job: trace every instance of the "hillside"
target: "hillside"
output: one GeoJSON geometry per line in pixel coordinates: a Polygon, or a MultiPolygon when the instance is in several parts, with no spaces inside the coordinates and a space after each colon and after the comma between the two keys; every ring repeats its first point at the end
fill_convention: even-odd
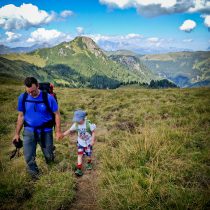
{"type": "Polygon", "coordinates": [[[9,161],[8,153],[14,149],[11,143],[14,132],[17,116],[16,105],[19,94],[24,91],[24,86],[9,84],[0,85],[0,101],[3,102],[0,107],[0,145],[1,149],[0,156],[0,209],[8,210],[15,209],[43,209],[47,210],[58,209],[116,210],[129,209],[159,209],[163,210],[176,209],[209,209],[210,187],[210,144],[209,140],[210,118],[210,88],[153,90],[149,89],[128,89],[106,90],[55,88],[58,98],[61,114],[62,132],[70,127],[74,110],[80,107],[87,110],[89,119],[97,125],[97,140],[94,148],[93,171],[89,172],[84,169],[84,176],[80,178],[75,178],[74,172],[77,155],[76,142],[75,137],[66,138],[61,141],[54,141],[56,147],[55,156],[56,154],[55,164],[47,166],[39,146],[37,149],[37,162],[42,172],[40,179],[35,182],[30,180],[26,173],[24,158],[21,151],[21,156],[9,161]]]}
{"type": "Polygon", "coordinates": [[[210,78],[210,53],[208,50],[207,52],[203,51],[199,51],[197,52],[182,52],[162,54],[141,56],[141,61],[154,73],[171,80],[181,87],[196,86],[196,83],[200,84],[204,84],[210,86],[209,80],[210,78]]]}
{"type": "Polygon", "coordinates": [[[42,75],[46,77],[48,75],[39,67],[24,61],[16,60],[12,61],[2,57],[0,57],[0,76],[11,77],[16,79],[17,80],[22,79],[27,76],[30,75],[32,75],[38,78],[42,77],[40,76],[42,75]]]}
{"type": "MultiPolygon", "coordinates": [[[[22,72],[22,68],[18,68],[18,71],[14,71],[14,68],[15,64],[25,66],[27,65],[28,73],[35,76],[36,75],[40,79],[50,81],[58,85],[73,87],[115,88],[121,85],[134,84],[150,83],[153,80],[167,79],[173,82],[180,87],[189,87],[210,86],[210,52],[182,52],[162,54],[152,55],[139,55],[130,51],[124,50],[113,52],[105,52],[99,48],[93,40],[87,37],[80,36],[69,42],[64,42],[56,46],[49,48],[38,49],[30,53],[9,54],[1,55],[1,57],[7,59],[6,66],[7,72],[9,72],[8,60],[16,62],[11,65],[11,75],[19,77],[19,75],[26,75],[26,71],[22,72]],[[39,68],[39,72],[33,70],[39,68]],[[24,64],[20,64],[22,60],[24,64]]],[[[3,74],[6,72],[3,69],[3,74]]]]}
{"type": "MultiPolygon", "coordinates": [[[[121,64],[117,62],[112,61],[96,44],[92,39],[85,37],[76,37],[73,41],[69,42],[65,42],[51,48],[39,49],[35,51],[30,53],[20,54],[14,54],[2,55],[2,57],[8,60],[19,62],[23,61],[24,63],[31,64],[42,69],[45,74],[49,74],[49,77],[43,77],[43,75],[38,75],[41,80],[45,79],[50,80],[58,85],[63,85],[71,87],[89,87],[87,86],[98,88],[113,88],[117,87],[122,84],[137,83],[141,83],[145,82],[144,74],[138,74],[138,72],[132,71],[121,64]],[[74,76],[71,76],[73,72],[74,76]],[[60,67],[57,69],[58,65],[60,67]]],[[[21,70],[20,67],[16,73],[18,75],[21,70]]],[[[11,70],[13,76],[15,72],[11,70]]],[[[33,72],[29,71],[29,75],[33,72]]]]}
{"type": "Polygon", "coordinates": [[[110,55],[109,58],[114,61],[121,64],[122,65],[127,69],[132,72],[139,76],[141,78],[142,82],[146,83],[150,83],[151,80],[157,80],[161,78],[157,76],[149,69],[149,68],[145,66],[141,60],[140,61],[139,56],[135,55],[132,55],[132,54],[125,51],[126,52],[119,52],[113,55],[110,55]]]}
{"type": "Polygon", "coordinates": [[[138,78],[137,75],[133,74],[129,72],[120,65],[115,63],[110,60],[96,44],[92,39],[85,37],[76,37],[73,41],[60,44],[52,48],[48,49],[43,49],[35,51],[32,55],[38,55],[46,61],[47,65],[64,64],[69,66],[74,69],[82,75],[89,78],[95,75],[105,75],[110,78],[125,82],[134,81],[141,81],[141,78],[138,78]]]}
{"type": "Polygon", "coordinates": [[[133,56],[138,56],[140,55],[132,51],[126,50],[118,50],[116,51],[104,51],[104,53],[108,56],[118,55],[133,56]]]}

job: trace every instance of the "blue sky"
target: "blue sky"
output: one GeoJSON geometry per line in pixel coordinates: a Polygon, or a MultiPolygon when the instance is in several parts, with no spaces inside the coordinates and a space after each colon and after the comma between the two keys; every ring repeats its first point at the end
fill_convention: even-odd
{"type": "Polygon", "coordinates": [[[181,3],[177,0],[147,0],[149,1],[138,0],[44,0],[40,1],[36,0],[18,0],[14,1],[10,0],[0,0],[0,43],[11,47],[24,46],[30,46],[37,44],[47,43],[54,45],[64,41],[69,41],[78,35],[90,36],[101,47],[106,50],[110,50],[127,49],[142,53],[152,53],[187,50],[206,50],[210,45],[210,0],[186,0],[181,3]]]}

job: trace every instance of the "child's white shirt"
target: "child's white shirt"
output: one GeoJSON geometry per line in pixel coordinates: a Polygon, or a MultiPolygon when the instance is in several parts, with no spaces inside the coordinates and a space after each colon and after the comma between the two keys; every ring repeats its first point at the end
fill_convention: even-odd
{"type": "MultiPolygon", "coordinates": [[[[90,145],[92,136],[91,135],[91,134],[87,132],[86,127],[86,119],[82,125],[78,124],[75,123],[71,126],[70,131],[78,131],[78,136],[77,141],[78,139],[78,144],[84,147],[88,147],[86,146],[90,145]]],[[[91,123],[90,124],[90,128],[91,132],[95,130],[96,129],[96,125],[91,123]]]]}

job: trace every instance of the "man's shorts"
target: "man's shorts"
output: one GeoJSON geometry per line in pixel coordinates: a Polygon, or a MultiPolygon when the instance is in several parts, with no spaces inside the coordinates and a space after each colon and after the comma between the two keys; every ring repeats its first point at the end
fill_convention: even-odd
{"type": "Polygon", "coordinates": [[[93,146],[89,145],[86,147],[84,147],[78,144],[78,155],[84,154],[90,157],[92,153],[92,147],[93,146]]]}

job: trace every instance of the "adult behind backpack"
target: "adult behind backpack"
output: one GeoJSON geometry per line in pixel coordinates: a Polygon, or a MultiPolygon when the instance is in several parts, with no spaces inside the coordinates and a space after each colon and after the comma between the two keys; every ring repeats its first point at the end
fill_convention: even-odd
{"type": "Polygon", "coordinates": [[[37,80],[33,77],[27,77],[24,82],[26,90],[26,92],[20,95],[18,101],[18,117],[15,136],[14,138],[17,142],[20,138],[20,131],[24,125],[23,140],[24,156],[27,164],[27,168],[29,173],[33,178],[37,178],[39,174],[39,170],[35,160],[36,156],[36,147],[38,143],[40,145],[47,164],[54,160],[53,147],[53,134],[52,130],[53,126],[53,114],[55,114],[56,130],[56,136],[59,140],[62,136],[60,122],[60,115],[57,102],[54,97],[47,93],[39,89],[39,85],[37,80]]]}

